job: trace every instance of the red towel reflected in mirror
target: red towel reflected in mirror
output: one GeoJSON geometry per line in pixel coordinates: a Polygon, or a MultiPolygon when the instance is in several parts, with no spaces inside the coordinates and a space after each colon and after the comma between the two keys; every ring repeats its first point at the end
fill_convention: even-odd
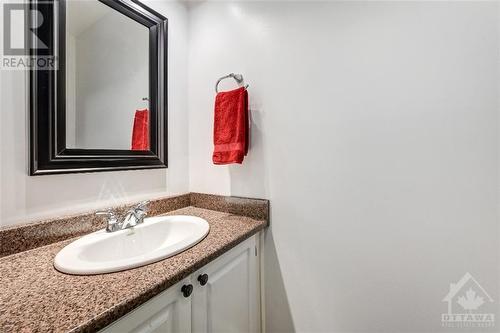
{"type": "Polygon", "coordinates": [[[136,110],[135,114],[134,121],[132,136],[132,141],[131,150],[150,150],[149,120],[149,109],[144,109],[142,110],[136,110]]]}

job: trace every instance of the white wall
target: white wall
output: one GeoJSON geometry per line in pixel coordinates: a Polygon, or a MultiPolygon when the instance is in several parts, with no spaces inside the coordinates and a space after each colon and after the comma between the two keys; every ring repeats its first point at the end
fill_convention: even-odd
{"type": "Polygon", "coordinates": [[[273,230],[266,235],[266,315],[268,331],[337,332],[441,332],[440,314],[446,312],[446,304],[441,301],[448,291],[450,282],[456,282],[468,270],[496,300],[495,310],[498,319],[499,283],[499,241],[498,206],[499,21],[498,3],[492,2],[303,2],[205,2],[192,4],[190,15],[189,73],[190,188],[194,191],[270,198],[273,230]],[[215,166],[211,164],[214,81],[228,72],[243,73],[248,82],[253,121],[251,151],[242,166],[215,166]]]}
{"type": "Polygon", "coordinates": [[[157,195],[183,193],[188,191],[188,149],[186,92],[187,56],[187,11],[184,5],[176,2],[163,2],[151,0],[144,2],[152,8],[169,18],[169,77],[169,169],[95,173],[28,177],[28,93],[27,89],[28,81],[24,71],[1,71],[0,76],[0,150],[0,226],[22,223],[43,217],[52,216],[56,213],[74,212],[97,207],[104,207],[112,203],[124,202],[157,195]]]}

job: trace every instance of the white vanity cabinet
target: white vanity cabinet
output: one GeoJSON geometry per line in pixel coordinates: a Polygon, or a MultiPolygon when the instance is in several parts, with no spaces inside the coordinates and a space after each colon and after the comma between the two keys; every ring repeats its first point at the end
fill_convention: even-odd
{"type": "Polygon", "coordinates": [[[260,259],[259,236],[255,235],[241,243],[188,277],[145,303],[101,331],[103,333],[132,333],[209,332],[217,333],[230,332],[261,332],[260,291],[260,259]]]}
{"type": "Polygon", "coordinates": [[[260,332],[260,290],[259,267],[259,255],[258,242],[255,236],[244,242],[192,275],[194,290],[192,297],[192,331],[196,333],[211,332],[215,333],[232,332],[260,332]]]}
{"type": "Polygon", "coordinates": [[[191,279],[187,278],[166,290],[108,326],[99,332],[112,333],[144,333],[148,332],[163,333],[191,332],[191,301],[189,297],[184,297],[181,291],[182,286],[191,284],[191,279]]]}

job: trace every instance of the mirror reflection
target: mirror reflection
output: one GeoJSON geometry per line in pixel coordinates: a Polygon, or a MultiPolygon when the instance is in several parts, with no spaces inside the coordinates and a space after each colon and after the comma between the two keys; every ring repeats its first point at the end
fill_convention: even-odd
{"type": "Polygon", "coordinates": [[[149,113],[149,29],[130,18],[99,1],[75,0],[66,2],[66,148],[91,149],[148,150],[150,146],[149,139],[150,120],[149,113]]]}

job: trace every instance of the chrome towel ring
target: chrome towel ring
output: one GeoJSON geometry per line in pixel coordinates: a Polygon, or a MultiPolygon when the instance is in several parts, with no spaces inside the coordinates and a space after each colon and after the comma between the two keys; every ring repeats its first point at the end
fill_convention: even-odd
{"type": "Polygon", "coordinates": [[[228,78],[233,78],[237,83],[240,87],[243,86],[247,89],[249,85],[248,84],[244,85],[244,79],[242,74],[239,74],[231,73],[229,74],[224,76],[218,79],[215,85],[215,90],[217,94],[218,92],[218,86],[221,81],[228,78]]]}

